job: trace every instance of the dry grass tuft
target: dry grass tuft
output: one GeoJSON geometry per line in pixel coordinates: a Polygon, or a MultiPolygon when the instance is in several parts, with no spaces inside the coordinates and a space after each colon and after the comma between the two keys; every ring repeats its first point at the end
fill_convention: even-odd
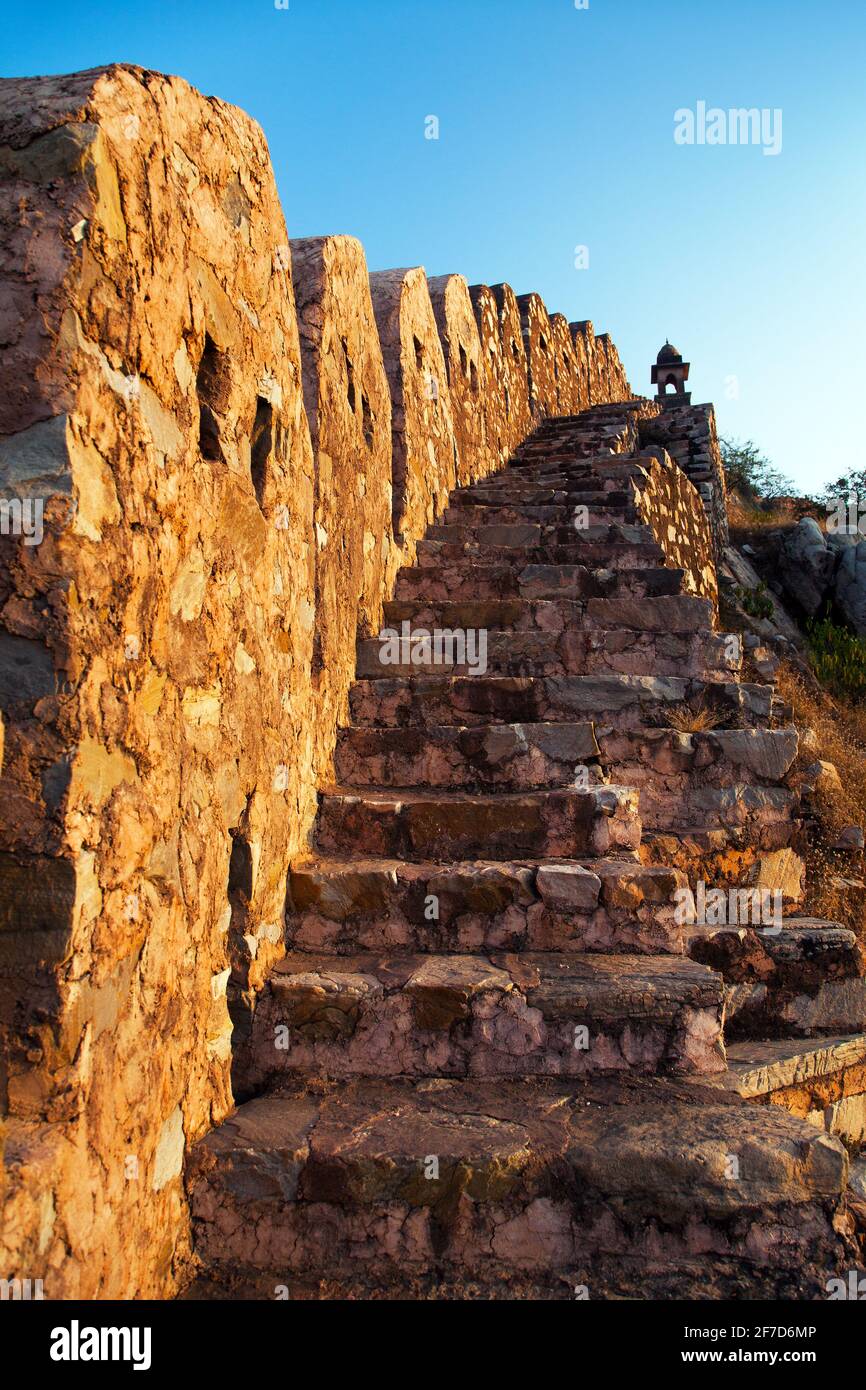
{"type": "Polygon", "coordinates": [[[720,727],[727,721],[725,715],[706,706],[702,705],[695,708],[682,704],[673,707],[665,713],[669,725],[680,733],[694,733],[707,732],[720,727]]]}
{"type": "Polygon", "coordinates": [[[817,747],[799,752],[796,766],[801,771],[819,759],[835,764],[842,784],[841,792],[816,791],[809,799],[813,817],[809,826],[809,844],[805,852],[807,875],[806,897],[802,909],[803,914],[831,918],[856,931],[861,940],[866,941],[866,889],[852,886],[863,879],[863,856],[841,853],[831,848],[842,828],[852,824],[866,827],[866,708],[835,699],[783,661],[777,680],[778,691],[793,708],[795,724],[800,731],[810,727],[817,737],[817,747]]]}

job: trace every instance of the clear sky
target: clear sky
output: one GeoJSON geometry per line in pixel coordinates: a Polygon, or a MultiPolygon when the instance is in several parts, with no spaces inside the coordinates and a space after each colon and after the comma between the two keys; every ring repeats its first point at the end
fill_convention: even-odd
{"type": "Polygon", "coordinates": [[[650,393],[649,368],[666,336],[691,360],[694,400],[715,400],[722,434],[755,441],[805,491],[865,463],[862,420],[866,329],[866,159],[866,4],[859,0],[595,0],[579,10],[573,0],[290,0],[283,10],[271,0],[19,2],[0,0],[0,76],[63,72],[122,60],[181,75],[204,92],[237,103],[260,121],[269,141],[290,235],[347,232],[363,240],[371,269],[423,263],[430,274],[459,271],[472,282],[508,280],[517,292],[539,291],[550,309],[611,332],[637,391],[650,393]],[[782,111],[782,153],[769,157],[756,145],[677,145],[674,114],[701,101],[710,108],[755,107],[782,111]],[[575,269],[575,247],[588,247],[589,269],[575,269]],[[439,119],[439,140],[424,139],[428,116],[439,119]]]}

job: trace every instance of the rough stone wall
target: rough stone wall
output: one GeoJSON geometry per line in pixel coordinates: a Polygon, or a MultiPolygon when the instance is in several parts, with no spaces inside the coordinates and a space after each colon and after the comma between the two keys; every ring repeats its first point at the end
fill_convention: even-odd
{"type": "Polygon", "coordinates": [[[602,353],[602,372],[603,390],[608,400],[613,401],[625,400],[631,398],[632,394],[618,351],[608,334],[601,334],[596,340],[596,349],[602,353]]]}
{"type": "Polygon", "coordinates": [[[455,485],[457,446],[449,396],[446,366],[423,267],[376,272],[370,275],[371,295],[392,402],[393,531],[396,539],[403,548],[402,562],[411,561],[414,543],[445,507],[449,491],[455,485]]]}
{"type": "Polygon", "coordinates": [[[558,407],[558,386],[556,370],[556,358],[553,342],[553,332],[548,314],[542,299],[536,293],[518,297],[517,301],[520,311],[522,332],[528,365],[530,410],[535,421],[557,413],[558,407]]]}
{"type": "Polygon", "coordinates": [[[287,864],[305,845],[355,660],[356,625],[374,632],[399,564],[412,561],[415,541],[444,506],[458,475],[476,478],[507,458],[533,427],[520,310],[509,286],[473,289],[476,341],[459,277],[447,277],[443,339],[478,363],[482,431],[464,395],[452,410],[449,375],[423,269],[367,274],[360,245],[344,236],[295,243],[298,323],[291,251],[262,132],[242,113],[159,74],[121,66],[68,77],[0,82],[0,485],[5,496],[45,498],[43,542],[0,537],[0,710],[6,737],[0,813],[0,1108],[3,1121],[1,1271],[44,1279],[46,1296],[166,1296],[185,1271],[187,1216],[180,1172],[185,1148],[230,1108],[232,1028],[245,1029],[252,997],[280,953],[287,864]]]}
{"type": "Polygon", "coordinates": [[[502,387],[505,393],[508,428],[505,443],[507,454],[511,453],[528,434],[533,424],[529,390],[529,370],[517,297],[508,284],[498,284],[491,287],[497,306],[502,353],[503,375],[502,387]]]}
{"type": "Polygon", "coordinates": [[[564,315],[556,313],[550,316],[553,349],[556,363],[557,393],[557,414],[563,415],[577,414],[583,407],[581,400],[581,388],[582,382],[580,364],[567,320],[564,315]]]}
{"type": "Polygon", "coordinates": [[[710,403],[693,406],[678,405],[661,408],[658,414],[642,423],[641,438],[644,443],[657,445],[666,450],[698,490],[706,510],[713,538],[714,550],[717,563],[729,542],[726,488],[717,431],[714,407],[710,403]]]}
{"type": "Polygon", "coordinates": [[[315,462],[314,540],[315,610],[312,684],[317,706],[314,726],[317,778],[320,782],[328,769],[334,725],[344,720],[356,630],[367,636],[379,631],[393,549],[391,526],[392,492],[391,400],[373,310],[365,257],[361,243],[352,237],[338,236],[290,241],[301,348],[303,391],[315,462]]]}
{"type": "Polygon", "coordinates": [[[576,342],[578,338],[582,340],[587,366],[588,390],[588,405],[592,406],[602,403],[607,399],[605,388],[605,376],[602,357],[598,350],[592,321],[580,321],[572,325],[576,342]]]}
{"type": "Polygon", "coordinates": [[[314,807],[310,761],[309,673],[313,626],[312,459],[303,407],[287,238],[263,134],[241,111],[200,96],[182,82],[123,67],[71,77],[0,83],[0,251],[3,273],[0,422],[3,484],[49,494],[42,544],[6,537],[0,581],[2,698],[7,737],[0,824],[7,1192],[6,1242],[19,1250],[21,1273],[44,1278],[46,1297],[166,1293],[184,1257],[183,1148],[229,1108],[231,1035],[226,986],[264,969],[280,933],[286,869],[314,807]]]}
{"type": "Polygon", "coordinates": [[[458,453],[457,476],[459,484],[465,485],[485,476],[499,465],[498,430],[496,422],[488,422],[487,411],[488,394],[485,382],[485,368],[481,338],[466,280],[460,275],[445,275],[428,279],[428,284],[435,318],[445,357],[453,423],[458,453]]]}
{"type": "Polygon", "coordinates": [[[575,323],[569,323],[569,329],[575,353],[576,369],[578,378],[578,411],[590,408],[591,404],[591,369],[589,343],[587,336],[582,330],[583,325],[575,323]]]}
{"type": "Polygon", "coordinates": [[[717,610],[718,594],[713,540],[709,522],[696,489],[667,454],[660,450],[655,457],[643,457],[637,460],[641,475],[637,482],[636,504],[642,517],[650,526],[670,565],[685,571],[685,591],[711,600],[717,610]]]}
{"type": "Polygon", "coordinates": [[[509,457],[512,429],[508,413],[507,383],[509,376],[509,368],[504,356],[496,296],[487,285],[469,286],[469,294],[479,335],[484,403],[485,443],[487,449],[501,467],[509,457]]]}

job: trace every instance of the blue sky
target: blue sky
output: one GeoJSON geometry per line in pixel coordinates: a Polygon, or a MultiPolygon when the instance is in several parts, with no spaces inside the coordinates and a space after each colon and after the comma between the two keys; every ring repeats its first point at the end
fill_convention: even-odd
{"type": "Polygon", "coordinates": [[[347,231],[363,240],[371,269],[423,263],[430,274],[459,270],[472,282],[508,280],[518,293],[537,290],[549,307],[612,332],[636,390],[650,393],[649,366],[667,336],[691,359],[694,400],[715,400],[722,433],[754,441],[805,491],[866,462],[860,419],[866,350],[866,279],[860,266],[866,244],[866,7],[861,0],[594,0],[583,10],[571,0],[294,0],[282,11],[270,0],[204,0],[13,4],[3,0],[0,76],[61,72],[122,60],[181,75],[205,92],[239,104],[261,122],[269,141],[291,236],[347,231]],[[676,145],[673,113],[703,100],[710,106],[782,109],[783,144],[776,158],[751,145],[676,145]],[[425,140],[425,117],[438,116],[439,140],[425,140]],[[589,249],[589,270],[575,269],[575,246],[589,249]]]}

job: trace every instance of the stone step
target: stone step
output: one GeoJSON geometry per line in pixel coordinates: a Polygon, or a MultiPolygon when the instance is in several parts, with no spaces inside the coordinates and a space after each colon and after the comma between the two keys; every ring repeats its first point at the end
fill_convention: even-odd
{"type": "MultiPolygon", "coordinates": [[[[509,631],[470,626],[451,626],[447,615],[435,616],[429,626],[404,620],[384,630],[380,636],[359,641],[356,656],[356,676],[361,679],[412,677],[422,675],[476,676],[488,674],[503,676],[564,677],[603,674],[694,677],[714,682],[729,681],[740,669],[739,649],[732,660],[726,636],[712,633],[660,633],[612,627],[608,629],[568,626],[562,631],[527,630],[509,631]]],[[[465,615],[483,615],[484,605],[462,605],[465,615]]],[[[417,606],[419,614],[431,611],[417,606]]]]}
{"type": "MultiPolygon", "coordinates": [[[[479,485],[452,491],[449,495],[448,507],[460,510],[465,506],[473,508],[525,505],[538,506],[567,505],[589,496],[596,503],[600,496],[612,490],[608,481],[587,473],[580,477],[537,480],[509,474],[501,473],[479,485]]],[[[622,498],[626,500],[624,489],[619,488],[622,498]]]]}
{"type": "Polygon", "coordinates": [[[685,734],[674,730],[647,729],[625,730],[595,727],[605,779],[639,787],[645,829],[662,830],[684,825],[750,826],[782,820],[789,821],[797,805],[797,794],[783,784],[797,754],[798,738],[796,730],[722,729],[685,734]]]}
{"type": "MultiPolygon", "coordinates": [[[[563,549],[572,553],[568,556],[573,562],[577,559],[573,547],[580,544],[580,537],[601,543],[612,529],[624,532],[639,529],[627,522],[619,523],[613,516],[600,515],[590,518],[590,524],[579,529],[573,524],[518,522],[497,524],[436,523],[425,546],[435,542],[460,547],[470,544],[498,552],[530,549],[544,549],[551,563],[555,563],[559,552],[563,549]]],[[[651,541],[651,532],[646,528],[647,539],[651,541]]]]}
{"type": "MultiPolygon", "coordinates": [[[[376,728],[352,726],[339,731],[335,757],[336,773],[341,785],[390,788],[436,787],[494,791],[575,785],[577,770],[597,761],[599,751],[591,721],[570,723],[506,724],[467,728],[451,725],[422,728],[376,728]]],[[[602,780],[598,772],[593,780],[602,780]]]]}
{"type": "Polygon", "coordinates": [[[552,858],[609,855],[612,851],[637,849],[641,830],[637,809],[637,795],[627,788],[604,786],[587,790],[559,789],[488,796],[430,790],[396,794],[378,791],[332,790],[321,795],[315,833],[318,850],[411,859],[508,859],[521,856],[552,858]]]}
{"type": "Polygon", "coordinates": [[[715,729],[684,733],[674,729],[648,728],[625,729],[595,726],[601,764],[608,769],[628,769],[628,778],[618,778],[648,789],[655,783],[675,792],[697,779],[704,786],[728,787],[747,781],[753,784],[774,786],[783,781],[792,768],[799,747],[799,738],[796,729],[715,729]]]}
{"type": "Polygon", "coordinates": [[[257,999],[251,1028],[237,1066],[238,1085],[248,1094],[284,1084],[288,1077],[407,1076],[491,1077],[580,1076],[602,1072],[715,1074],[725,1068],[722,1034],[723,982],[712,970],[679,956],[584,955],[573,953],[371,955],[341,956],[292,953],[274,967],[257,999]]]}
{"type": "MultiPolygon", "coordinates": [[[[664,555],[658,543],[641,528],[621,528],[601,527],[591,533],[574,531],[567,545],[540,545],[536,542],[509,548],[507,561],[512,568],[521,570],[530,565],[558,566],[564,564],[603,566],[616,571],[639,571],[664,565],[664,555]]],[[[440,569],[445,566],[503,563],[501,549],[494,544],[483,544],[475,540],[446,541],[431,530],[430,537],[418,542],[416,559],[419,569],[440,569]]]]}
{"type": "MultiPolygon", "coordinates": [[[[794,855],[791,846],[796,839],[796,821],[777,820],[767,824],[753,823],[746,826],[701,826],[678,824],[659,830],[654,827],[646,828],[641,844],[641,860],[648,865],[666,865],[682,871],[694,889],[699,882],[721,887],[749,884],[762,862],[794,855]]],[[[795,906],[797,902],[785,900],[785,907],[795,906]]]]}
{"type": "Polygon", "coordinates": [[[810,1040],[789,1037],[735,1042],[727,1048],[728,1070],[707,1082],[714,1089],[736,1094],[763,1107],[784,1109],[805,1120],[820,1132],[838,1137],[855,1148],[866,1142],[866,1030],[855,1033],[810,1040]]]}
{"type": "Polygon", "coordinates": [[[687,936],[675,919],[674,896],[687,883],[683,875],[663,867],[646,867],[633,859],[621,858],[556,861],[417,863],[382,858],[312,858],[294,863],[288,879],[286,937],[292,949],[338,953],[397,950],[470,953],[476,951],[578,951],[644,953],[683,953],[687,936]]]}
{"type": "Polygon", "coordinates": [[[552,1271],[581,1268],[594,1298],[593,1270],[635,1261],[658,1263],[668,1270],[695,1259],[696,1241],[710,1288],[716,1260],[735,1264],[738,1296],[767,1297],[767,1290],[797,1289],[801,1298],[826,1297],[824,1282],[838,1250],[831,1217],[845,1190],[848,1166],[843,1145],[780,1109],[761,1113],[720,1091],[707,1098],[685,1081],[616,1077],[585,1080],[481,1081],[355,1079],[323,1088],[289,1087],[284,1093],[248,1102],[195,1146],[186,1172],[196,1251],[206,1270],[265,1269],[293,1275],[405,1280],[435,1273],[439,1279],[550,1277],[552,1271]],[[733,1178],[731,1155],[744,1156],[733,1178]]]}
{"type": "MultiPolygon", "coordinates": [[[[615,762],[600,766],[592,723],[493,724],[479,727],[439,726],[428,729],[350,727],[339,732],[335,760],[336,773],[344,787],[410,789],[422,787],[504,792],[611,782],[632,786],[631,778],[620,774],[615,762]]],[[[642,822],[652,830],[674,832],[686,820],[702,819],[708,825],[749,830],[758,840],[770,825],[783,824],[785,843],[792,832],[798,794],[786,787],[757,785],[750,781],[734,781],[734,776],[743,776],[742,768],[720,760],[711,769],[716,777],[729,779],[724,787],[707,786],[699,772],[672,778],[664,790],[645,777],[639,787],[642,822]]]]}
{"type": "MultiPolygon", "coordinates": [[[[566,595],[549,599],[518,597],[494,600],[474,599],[444,602],[423,596],[411,599],[393,599],[384,604],[384,626],[390,628],[409,622],[412,627],[450,629],[496,629],[516,632],[537,631],[556,634],[581,627],[591,630],[624,630],[658,633],[712,633],[713,611],[709,600],[690,595],[636,598],[626,597],[590,597],[582,601],[566,595]]],[[[730,640],[731,634],[716,634],[721,641],[730,640]]]]}
{"type": "Polygon", "coordinates": [[[474,531],[481,528],[520,526],[530,523],[546,528],[576,529],[577,508],[584,508],[580,519],[590,525],[618,523],[637,524],[641,518],[634,505],[633,498],[622,493],[594,493],[582,492],[558,502],[538,504],[517,500],[478,503],[465,500],[456,506],[451,502],[431,534],[434,538],[441,530],[455,526],[470,528],[474,531]]]}
{"type": "Polygon", "coordinates": [[[768,846],[770,837],[775,848],[788,844],[794,832],[794,816],[798,806],[798,794],[786,788],[753,786],[749,781],[722,788],[693,786],[680,792],[661,793],[658,788],[643,786],[640,790],[640,805],[646,812],[648,830],[670,832],[683,836],[689,834],[696,823],[706,830],[720,830],[742,835],[745,841],[768,846]]]}
{"type": "Polygon", "coordinates": [[[653,800],[655,778],[663,778],[666,793],[681,798],[692,790],[741,789],[744,783],[757,788],[767,782],[769,791],[787,791],[777,783],[792,764],[798,740],[795,731],[721,730],[688,735],[671,729],[643,729],[622,732],[596,728],[592,721],[562,722],[465,726],[447,725],[428,728],[376,728],[351,726],[339,731],[335,759],[338,778],[346,786],[416,787],[421,786],[502,790],[574,784],[577,769],[597,764],[608,776],[602,777],[593,771],[593,779],[639,786],[643,800],[653,800]]]}
{"type": "Polygon", "coordinates": [[[772,687],[733,682],[711,682],[696,678],[605,675],[540,678],[485,675],[462,677],[422,676],[357,680],[350,692],[351,721],[356,725],[383,727],[429,727],[446,724],[473,727],[495,723],[537,723],[593,719],[602,725],[615,724],[620,728],[669,727],[671,718],[704,720],[710,716],[722,724],[766,724],[770,714],[772,687]]]}
{"type": "Polygon", "coordinates": [[[733,1040],[849,1033],[866,1030],[866,961],[855,934],[838,923],[814,918],[787,918],[777,928],[769,901],[762,917],[760,902],[740,900],[742,911],[728,911],[728,917],[743,916],[746,925],[698,928],[689,948],[692,957],[720,972],[727,984],[726,1035],[733,1040]]]}
{"type": "Polygon", "coordinates": [[[713,886],[747,885],[760,859],[782,851],[789,853],[797,832],[797,822],[783,817],[767,821],[752,821],[745,824],[694,824],[674,823],[664,828],[649,827],[642,838],[641,860],[648,864],[674,866],[686,874],[693,889],[700,881],[713,886]]]}
{"type": "MultiPolygon", "coordinates": [[[[765,1300],[800,1302],[828,1296],[827,1267],[822,1264],[819,1278],[815,1268],[790,1265],[753,1265],[730,1256],[715,1255],[709,1269],[706,1260],[686,1253],[675,1256],[667,1250],[662,1258],[649,1258],[635,1243],[636,1254],[594,1254],[590,1263],[522,1272],[500,1265],[464,1276],[458,1267],[426,1270],[389,1266],[335,1275],[287,1274],[281,1269],[249,1269],[236,1263],[203,1270],[179,1297],[181,1301],[267,1302],[279,1297],[290,1301],[381,1302],[572,1302],[579,1299],[644,1302],[651,1288],[653,1301],[687,1302],[765,1300]]],[[[845,1199],[847,1214],[859,1213],[861,1249],[866,1231],[866,1197],[862,1176],[856,1188],[850,1179],[845,1199]]],[[[838,1285],[850,1289],[854,1278],[862,1280],[862,1270],[855,1275],[845,1266],[838,1285]]]]}
{"type": "Polygon", "coordinates": [[[534,599],[642,598],[676,596],[682,594],[685,576],[682,570],[659,567],[619,571],[582,565],[528,565],[522,568],[502,563],[481,565],[450,565],[434,570],[427,568],[405,568],[398,573],[395,594],[395,601],[448,602],[506,600],[513,598],[534,599]]]}

